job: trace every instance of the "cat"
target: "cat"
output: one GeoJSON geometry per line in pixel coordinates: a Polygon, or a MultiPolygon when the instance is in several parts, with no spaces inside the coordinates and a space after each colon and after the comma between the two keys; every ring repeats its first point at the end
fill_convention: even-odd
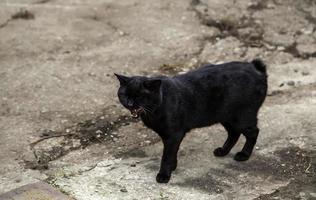
{"type": "Polygon", "coordinates": [[[250,62],[232,62],[216,65],[212,64],[208,64],[197,69],[180,75],[176,75],[172,77],[162,76],[151,77],[139,76],[128,77],[123,75],[115,74],[121,84],[118,90],[118,97],[121,104],[130,111],[133,117],[140,117],[145,125],[160,135],[164,146],[159,173],[157,175],[155,180],[159,183],[168,183],[172,173],[177,167],[177,153],[180,145],[186,133],[193,129],[212,125],[218,123],[222,124],[229,135],[222,147],[216,148],[213,152],[215,156],[220,157],[227,155],[239,139],[241,133],[247,138],[243,149],[234,156],[235,161],[244,161],[248,160],[256,143],[259,131],[257,124],[257,115],[259,110],[265,99],[267,91],[267,77],[266,66],[260,59],[256,59],[250,62]]]}

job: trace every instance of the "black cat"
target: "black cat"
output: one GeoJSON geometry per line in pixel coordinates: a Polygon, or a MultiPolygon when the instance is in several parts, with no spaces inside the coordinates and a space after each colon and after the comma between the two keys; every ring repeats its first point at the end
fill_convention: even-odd
{"type": "Polygon", "coordinates": [[[265,64],[260,60],[256,59],[249,63],[245,62],[233,62],[216,65],[209,64],[198,69],[184,74],[171,77],[162,76],[154,77],[135,76],[131,77],[115,74],[120,82],[120,87],[118,91],[118,96],[122,105],[131,111],[132,116],[136,118],[140,116],[145,125],[158,133],[162,140],[164,146],[160,170],[156,178],[157,182],[162,183],[166,183],[170,180],[171,172],[177,168],[177,153],[181,142],[187,132],[194,128],[204,127],[217,123],[221,123],[228,133],[227,139],[223,146],[215,149],[214,156],[224,156],[228,154],[239,138],[241,133],[246,137],[246,142],[242,150],[235,155],[234,159],[237,161],[244,161],[249,159],[255,145],[259,131],[257,127],[257,115],[258,111],[265,99],[267,90],[267,76],[265,64]]]}

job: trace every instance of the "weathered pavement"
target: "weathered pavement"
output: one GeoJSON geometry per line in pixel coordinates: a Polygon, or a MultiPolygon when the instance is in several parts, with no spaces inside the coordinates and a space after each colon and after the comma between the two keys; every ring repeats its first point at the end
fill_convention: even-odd
{"type": "Polygon", "coordinates": [[[236,163],[233,159],[233,154],[242,148],[242,142],[225,158],[221,159],[215,158],[212,154],[212,150],[224,143],[225,131],[220,127],[215,127],[195,130],[186,137],[180,151],[179,166],[168,185],[159,185],[155,183],[155,175],[159,167],[161,148],[160,143],[127,153],[122,157],[103,160],[92,165],[81,164],[64,168],[63,174],[57,176],[52,183],[79,199],[177,199],[252,199],[264,194],[274,193],[280,187],[286,187],[290,184],[297,184],[291,190],[292,194],[291,198],[304,194],[307,199],[315,197],[315,144],[316,138],[315,134],[316,102],[316,89],[315,84],[313,87],[303,88],[296,94],[305,96],[299,99],[290,99],[285,93],[283,97],[273,97],[268,99],[260,114],[260,126],[262,130],[255,153],[250,161],[243,163],[236,163]],[[313,94],[306,94],[310,90],[313,94]]]}
{"type": "Polygon", "coordinates": [[[29,184],[21,187],[17,189],[11,191],[4,194],[0,195],[0,199],[3,200],[35,200],[33,199],[40,200],[50,200],[54,199],[63,200],[72,200],[72,198],[67,196],[64,194],[58,191],[48,184],[44,182],[37,182],[39,183],[29,184]]]}
{"type": "Polygon", "coordinates": [[[315,195],[316,95],[316,2],[306,0],[298,2],[294,0],[285,1],[254,1],[248,0],[236,3],[229,0],[157,1],[153,0],[145,1],[135,0],[129,1],[95,0],[87,2],[78,0],[65,1],[57,0],[34,1],[27,0],[0,1],[0,129],[0,194],[30,183],[43,180],[76,199],[271,199],[314,199],[315,195]],[[155,184],[155,176],[158,169],[161,145],[154,133],[128,117],[128,113],[119,106],[116,96],[117,83],[112,72],[131,74],[172,74],[184,72],[205,62],[221,62],[235,60],[250,60],[259,56],[269,65],[269,95],[259,115],[261,132],[253,158],[244,163],[237,163],[231,158],[242,146],[242,140],[226,158],[220,159],[213,156],[212,151],[224,142],[226,134],[220,126],[195,130],[188,134],[179,153],[179,166],[168,185],[155,184]]]}

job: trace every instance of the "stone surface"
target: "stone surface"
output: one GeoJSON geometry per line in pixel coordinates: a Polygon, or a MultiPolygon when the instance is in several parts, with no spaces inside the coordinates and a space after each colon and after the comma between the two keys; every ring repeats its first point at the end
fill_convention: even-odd
{"type": "MultiPolygon", "coordinates": [[[[242,1],[220,0],[185,0],[181,1],[155,0],[92,0],[88,1],[78,0],[12,0],[0,2],[0,160],[0,194],[24,185],[44,180],[79,199],[89,199],[88,194],[96,198],[131,199],[141,197],[152,199],[219,199],[223,198],[252,199],[294,199],[301,191],[307,198],[316,193],[311,181],[315,155],[309,153],[315,149],[315,74],[316,8],[315,1],[248,0],[242,1]],[[184,73],[206,62],[218,63],[235,60],[250,60],[259,57],[267,63],[269,76],[269,96],[259,116],[261,131],[257,149],[251,161],[239,165],[232,160],[232,154],[223,159],[215,159],[212,155],[212,150],[222,144],[226,135],[220,126],[196,130],[189,134],[180,153],[179,168],[168,185],[157,185],[154,180],[161,152],[161,146],[156,135],[140,123],[129,118],[129,113],[120,106],[116,96],[118,83],[112,73],[148,75],[184,73]],[[32,13],[34,18],[15,18],[11,16],[23,13],[32,13]],[[300,173],[284,172],[282,164],[291,167],[300,173]],[[298,153],[298,157],[287,156],[286,151],[298,153]],[[267,165],[269,159],[277,165],[267,165]],[[83,180],[83,190],[77,180],[83,180]],[[303,153],[309,158],[305,163],[303,153]],[[292,177],[285,181],[282,176],[292,177]],[[298,167],[292,164],[299,160],[298,167]]],[[[241,148],[242,140],[234,152],[241,148]]]]}
{"type": "Polygon", "coordinates": [[[43,182],[36,182],[38,183],[30,184],[26,185],[8,192],[1,195],[0,194],[0,199],[3,200],[71,200],[73,199],[63,194],[48,184],[43,182]]]}

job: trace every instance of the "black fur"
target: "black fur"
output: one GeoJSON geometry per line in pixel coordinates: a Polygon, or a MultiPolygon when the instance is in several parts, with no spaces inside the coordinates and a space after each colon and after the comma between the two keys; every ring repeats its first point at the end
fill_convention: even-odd
{"type": "Polygon", "coordinates": [[[160,170],[156,178],[157,182],[166,184],[169,180],[172,172],[177,166],[177,153],[181,142],[186,133],[195,128],[209,126],[216,123],[221,123],[224,127],[228,134],[227,140],[222,147],[216,148],[213,152],[215,156],[223,156],[227,155],[239,139],[240,133],[246,137],[246,142],[242,150],[235,155],[234,159],[238,161],[244,161],[249,159],[255,145],[259,131],[257,127],[257,115],[258,111],[265,99],[267,90],[267,77],[265,64],[260,60],[255,60],[250,63],[242,62],[233,62],[216,65],[211,64],[185,74],[168,77],[163,76],[150,78],[141,76],[128,77],[116,74],[121,84],[118,93],[119,99],[123,106],[132,111],[134,117],[140,116],[145,125],[157,132],[163,141],[164,147],[160,170]]]}

